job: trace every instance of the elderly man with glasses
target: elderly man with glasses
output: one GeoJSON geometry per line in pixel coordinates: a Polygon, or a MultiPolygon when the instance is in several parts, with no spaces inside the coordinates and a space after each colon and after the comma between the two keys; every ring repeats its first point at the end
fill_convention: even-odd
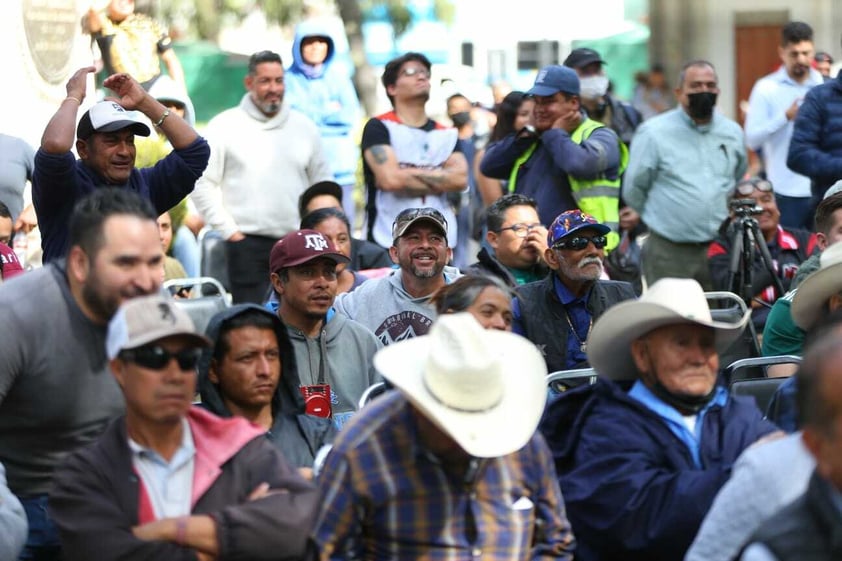
{"type": "Polygon", "coordinates": [[[758,330],[762,330],[772,304],[788,291],[800,265],[818,249],[816,235],[805,230],[785,228],[780,224],[780,214],[771,182],[757,177],[738,182],[730,197],[731,215],[720,228],[719,234],[709,247],[708,258],[713,285],[716,290],[728,290],[743,295],[749,282],[753,296],[748,304],[753,308],[752,321],[758,330]],[[764,262],[760,246],[753,247],[753,261],[749,272],[743,266],[734,267],[734,244],[737,236],[742,236],[742,222],[739,218],[739,214],[746,214],[757,223],[757,230],[764,238],[755,242],[766,244],[771,258],[771,268],[764,262]]]}
{"type": "Polygon", "coordinates": [[[609,227],[579,210],[570,210],[559,215],[549,229],[544,259],[553,272],[543,280],[524,285],[518,289],[518,295],[513,304],[514,319],[513,331],[525,336],[538,346],[544,356],[549,372],[587,367],[587,340],[595,320],[614,304],[637,297],[630,283],[618,281],[601,280],[609,227]]]}
{"type": "Polygon", "coordinates": [[[271,559],[281,551],[290,559],[315,559],[314,545],[307,537],[315,515],[316,489],[289,466],[283,456],[265,436],[265,431],[238,416],[223,418],[191,405],[196,389],[197,363],[210,341],[196,332],[190,317],[169,298],[153,295],[129,300],[111,319],[105,346],[110,368],[124,396],[126,413],[113,422],[96,442],[71,455],[57,472],[49,506],[60,532],[64,560],[101,559],[271,559]]]}

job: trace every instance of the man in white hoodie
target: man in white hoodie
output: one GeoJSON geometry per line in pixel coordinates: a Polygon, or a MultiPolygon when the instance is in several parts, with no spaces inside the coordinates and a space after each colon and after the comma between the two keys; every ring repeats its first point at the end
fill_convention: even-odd
{"type": "Polygon", "coordinates": [[[452,252],[448,245],[448,223],[440,211],[429,208],[409,208],[399,213],[392,226],[393,245],[389,250],[392,261],[399,265],[399,269],[385,278],[368,280],[352,292],[339,295],[334,303],[335,310],[366,326],[379,338],[383,345],[426,334],[436,316],[435,310],[429,303],[430,297],[441,287],[452,282],[461,276],[457,268],[445,266],[452,258],[452,252]]]}
{"type": "Polygon", "coordinates": [[[226,248],[230,286],[234,302],[261,302],[267,293],[269,274],[268,265],[270,252],[275,241],[297,228],[300,220],[297,204],[300,194],[313,183],[334,178],[324,154],[318,128],[307,117],[284,104],[284,71],[280,55],[269,50],[251,55],[248,73],[244,81],[247,92],[238,106],[224,111],[209,121],[206,131],[211,147],[211,159],[203,176],[196,184],[192,199],[207,223],[227,240],[226,248]]]}

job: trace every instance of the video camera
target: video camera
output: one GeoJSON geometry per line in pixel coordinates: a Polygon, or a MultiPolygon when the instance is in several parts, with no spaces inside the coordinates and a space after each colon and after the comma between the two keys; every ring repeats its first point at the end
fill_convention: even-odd
{"type": "Polygon", "coordinates": [[[737,216],[740,217],[755,216],[763,213],[763,208],[757,205],[755,200],[751,198],[745,198],[743,199],[734,199],[730,200],[729,205],[730,210],[737,216]]]}

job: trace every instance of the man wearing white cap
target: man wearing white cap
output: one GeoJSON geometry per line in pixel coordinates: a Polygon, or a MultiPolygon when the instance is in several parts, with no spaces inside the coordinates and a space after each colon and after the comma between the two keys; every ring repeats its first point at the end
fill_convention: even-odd
{"type": "Polygon", "coordinates": [[[96,559],[254,559],[314,559],[315,551],[308,535],[315,509],[316,490],[289,466],[262,429],[237,416],[223,419],[191,404],[196,390],[196,368],[202,351],[211,341],[197,333],[188,315],[169,298],[153,295],[126,301],[109,324],[106,348],[112,372],[124,395],[127,415],[117,418],[94,444],[73,454],[57,472],[49,507],[61,535],[64,561],[96,559]]]}
{"type": "Polygon", "coordinates": [[[45,129],[36,155],[32,183],[34,204],[42,237],[43,259],[45,263],[65,256],[68,247],[67,232],[68,218],[76,201],[99,187],[119,187],[131,190],[150,200],[159,215],[173,207],[191,192],[208,163],[210,148],[189,124],[150,95],[129,74],[113,74],[102,83],[117,96],[95,104],[83,114],[76,128],[75,145],[80,161],[72,153],[77,113],[85,97],[87,76],[96,70],[91,66],[78,69],[66,84],[67,95],[45,129]],[[167,137],[174,150],[153,168],[135,169],[135,135],[150,136],[149,120],[167,137]]]}
{"type": "Polygon", "coordinates": [[[375,367],[397,388],[374,400],[343,428],[321,472],[321,509],[314,532],[324,559],[481,559],[486,560],[572,559],[574,545],[548,448],[536,430],[546,397],[545,368],[541,355],[529,341],[508,332],[483,329],[469,313],[443,315],[426,335],[385,347],[375,355],[375,367]]]}
{"type": "Polygon", "coordinates": [[[652,285],[639,300],[623,302],[607,310],[595,324],[588,343],[588,359],[601,378],[595,385],[564,394],[550,405],[540,428],[553,451],[560,482],[570,509],[570,519],[578,540],[577,559],[669,560],[682,559],[717,492],[730,476],[731,466],[745,448],[775,430],[750,399],[730,397],[726,388],[718,385],[719,353],[740,336],[749,318],[748,312],[738,323],[713,322],[702,287],[694,280],[666,278],[652,285]]]}

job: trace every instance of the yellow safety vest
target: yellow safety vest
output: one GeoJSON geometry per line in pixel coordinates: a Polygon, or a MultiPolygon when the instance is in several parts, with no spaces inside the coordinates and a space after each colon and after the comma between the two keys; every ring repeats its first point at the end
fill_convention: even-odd
{"type": "MultiPolygon", "coordinates": [[[[621,183],[620,177],[627,167],[629,159],[628,147],[618,138],[618,147],[620,151],[620,163],[617,179],[609,179],[603,176],[592,179],[578,179],[568,175],[568,179],[573,197],[580,209],[584,212],[591,215],[600,222],[612,228],[612,232],[608,234],[608,244],[605,251],[609,251],[619,244],[619,199],[621,183]]],[[[587,117],[570,136],[573,141],[580,145],[595,130],[605,125],[587,117]]],[[[533,154],[538,144],[537,140],[516,160],[509,178],[508,186],[509,192],[514,192],[519,169],[533,154]]]]}

